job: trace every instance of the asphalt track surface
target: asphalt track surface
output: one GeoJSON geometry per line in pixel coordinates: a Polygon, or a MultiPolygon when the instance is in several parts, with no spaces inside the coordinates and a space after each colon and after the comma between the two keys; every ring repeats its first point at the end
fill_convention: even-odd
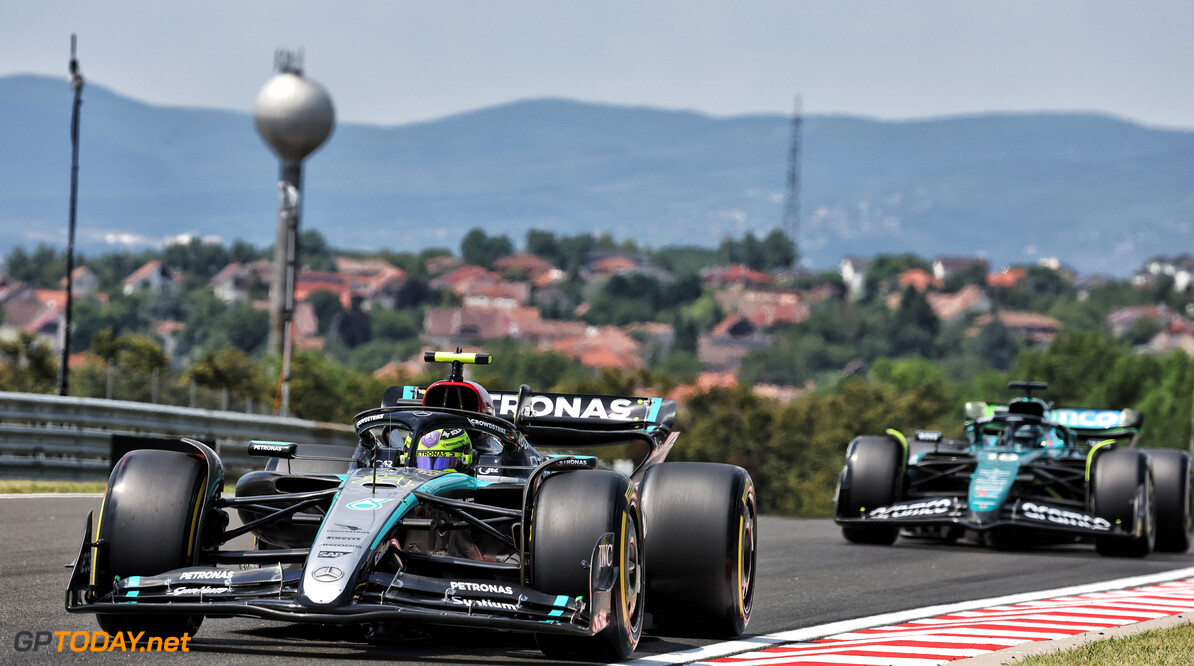
{"type": "MultiPolygon", "coordinates": [[[[906,609],[1085,584],[1194,566],[1194,554],[1155,554],[1143,559],[1114,559],[1098,556],[1091,546],[1070,546],[1008,552],[963,543],[941,544],[901,538],[894,547],[849,545],[830,521],[764,517],[760,520],[758,578],[754,612],[747,635],[761,635],[906,609]]],[[[533,639],[517,634],[451,629],[432,634],[414,634],[401,640],[367,643],[346,634],[345,629],[241,619],[208,619],[190,643],[189,654],[58,653],[43,647],[36,652],[18,652],[14,644],[18,631],[96,631],[98,626],[90,615],[66,613],[62,604],[69,571],[63,567],[76,556],[87,511],[100,505],[97,497],[50,498],[26,497],[0,501],[0,663],[59,663],[63,660],[112,663],[175,661],[219,664],[377,662],[396,664],[491,664],[496,666],[551,663],[535,649],[533,639]]],[[[646,636],[634,657],[672,652],[715,643],[707,639],[646,636]]]]}

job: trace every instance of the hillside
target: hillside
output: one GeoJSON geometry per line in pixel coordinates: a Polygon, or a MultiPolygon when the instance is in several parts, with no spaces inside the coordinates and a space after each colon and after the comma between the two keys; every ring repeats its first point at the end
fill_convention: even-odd
{"type": "MultiPolygon", "coordinates": [[[[424,123],[389,127],[341,124],[305,169],[304,227],[318,228],[333,246],[344,248],[457,247],[465,231],[476,226],[521,242],[527,229],[540,227],[561,234],[604,232],[654,247],[676,244],[716,245],[723,237],[765,232],[781,222],[790,119],[779,115],[717,118],[691,113],[535,99],[424,123]]],[[[909,251],[922,255],[987,253],[996,265],[1055,255],[1081,271],[1124,275],[1149,256],[1189,250],[1194,233],[1194,132],[1151,129],[1109,117],[1073,113],[958,117],[912,122],[882,122],[860,118],[811,116],[804,121],[802,245],[807,264],[820,269],[835,266],[842,256],[909,251]]],[[[84,91],[80,179],[79,244],[86,251],[103,251],[105,239],[123,234],[158,243],[165,236],[187,232],[269,244],[274,236],[276,162],[257,136],[249,113],[148,106],[90,83],[84,91]]],[[[0,77],[0,238],[0,253],[16,245],[65,242],[69,175],[69,120],[72,90],[63,80],[34,76],[0,77]]]]}

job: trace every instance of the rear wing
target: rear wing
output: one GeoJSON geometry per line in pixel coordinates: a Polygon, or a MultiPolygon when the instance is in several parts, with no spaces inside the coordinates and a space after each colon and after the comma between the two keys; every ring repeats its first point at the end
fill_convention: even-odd
{"type": "Polygon", "coordinates": [[[1091,444],[1107,439],[1126,440],[1129,446],[1134,446],[1145,418],[1141,412],[1129,409],[1117,410],[1066,408],[1050,410],[1045,416],[1051,420],[1070,429],[1080,438],[1091,444]]]}
{"type": "Polygon", "coordinates": [[[1138,430],[1142,427],[1144,418],[1141,412],[1129,409],[1117,410],[1067,408],[1063,409],[1053,409],[1047,413],[1047,418],[1057,423],[1079,431],[1108,431],[1133,428],[1138,430]]]}
{"type": "MultiPolygon", "coordinates": [[[[632,397],[578,394],[532,393],[527,397],[523,414],[516,420],[519,396],[517,392],[491,392],[490,396],[494,404],[496,415],[524,426],[538,429],[553,428],[608,432],[638,431],[642,433],[671,430],[676,416],[676,404],[673,400],[656,397],[632,397]]],[[[418,386],[393,386],[386,390],[382,403],[385,407],[411,406],[420,405],[425,389],[418,386]]]]}

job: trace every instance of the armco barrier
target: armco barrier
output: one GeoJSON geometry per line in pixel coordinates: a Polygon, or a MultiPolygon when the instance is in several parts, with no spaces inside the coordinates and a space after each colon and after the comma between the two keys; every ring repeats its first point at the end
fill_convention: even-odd
{"type": "Polygon", "coordinates": [[[155,437],[189,437],[214,445],[229,472],[234,474],[259,466],[263,461],[250,459],[245,452],[247,442],[254,439],[354,446],[358,440],[351,426],[286,418],[90,398],[65,397],[23,393],[0,392],[0,477],[45,479],[60,478],[101,480],[107,477],[112,436],[116,434],[155,437]]]}

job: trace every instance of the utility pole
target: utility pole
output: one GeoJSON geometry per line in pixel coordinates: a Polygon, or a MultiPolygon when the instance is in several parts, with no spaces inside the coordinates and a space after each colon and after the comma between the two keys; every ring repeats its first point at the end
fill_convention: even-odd
{"type": "Polygon", "coordinates": [[[791,142],[789,154],[787,180],[787,187],[783,221],[783,227],[794,247],[793,268],[798,268],[800,256],[799,234],[800,230],[800,167],[802,131],[802,97],[798,94],[795,99],[794,110],[792,119],[791,142]]]}
{"type": "Polygon", "coordinates": [[[62,342],[58,379],[58,395],[63,396],[69,395],[69,359],[71,339],[73,295],[74,250],[76,233],[76,219],[78,176],[79,131],[81,97],[84,81],[76,56],[76,34],[71,34],[71,57],[69,63],[70,79],[74,94],[71,128],[72,155],[69,206],[69,222],[66,275],[66,292],[62,342]]]}
{"type": "Polygon", "coordinates": [[[261,137],[280,159],[279,204],[273,273],[270,294],[270,318],[269,351],[281,355],[282,364],[274,410],[280,415],[289,415],[289,395],[290,363],[293,345],[291,328],[294,308],[294,291],[298,266],[298,232],[301,215],[302,161],[322,145],[333,129],[335,116],[331,98],[321,85],[303,76],[301,55],[280,50],[275,53],[275,66],[279,73],[266,83],[257,98],[254,110],[256,127],[261,137]]]}

